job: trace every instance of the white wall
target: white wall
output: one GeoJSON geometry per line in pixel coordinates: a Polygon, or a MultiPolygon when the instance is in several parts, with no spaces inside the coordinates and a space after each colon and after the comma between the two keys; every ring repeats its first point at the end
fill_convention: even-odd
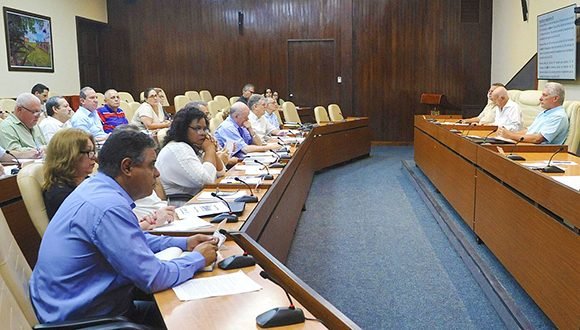
{"type": "MultiPolygon", "coordinates": [[[[537,52],[537,15],[576,3],[569,0],[528,0],[529,19],[525,23],[522,17],[521,0],[493,0],[492,46],[491,82],[507,83],[537,52]]],[[[566,87],[567,99],[580,100],[580,81],[561,81],[566,87]]],[[[539,81],[539,88],[544,85],[545,81],[539,81]]]]}
{"type": "Polygon", "coordinates": [[[33,85],[40,82],[48,86],[53,91],[62,95],[77,95],[80,89],[76,28],[76,16],[82,17],[101,22],[107,22],[107,0],[52,0],[48,1],[34,0],[1,0],[0,5],[15,9],[50,17],[52,29],[54,68],[54,73],[22,72],[8,71],[4,16],[0,14],[0,24],[1,28],[0,39],[0,97],[14,97],[23,92],[29,92],[33,85]]]}

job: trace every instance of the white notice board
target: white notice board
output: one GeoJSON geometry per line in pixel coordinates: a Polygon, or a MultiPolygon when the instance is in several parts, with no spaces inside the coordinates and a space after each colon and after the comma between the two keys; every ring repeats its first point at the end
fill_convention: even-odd
{"type": "Polygon", "coordinates": [[[574,12],[575,4],[537,16],[538,55],[538,79],[573,80],[576,78],[576,29],[575,22],[576,16],[574,12]]]}

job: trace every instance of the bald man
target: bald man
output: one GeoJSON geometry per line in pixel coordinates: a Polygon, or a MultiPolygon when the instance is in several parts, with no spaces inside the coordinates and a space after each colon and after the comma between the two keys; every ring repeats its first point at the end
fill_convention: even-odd
{"type": "Polygon", "coordinates": [[[42,113],[42,106],[40,100],[34,95],[30,93],[21,93],[16,100],[16,106],[13,113],[9,114],[7,118],[0,123],[0,146],[7,150],[24,151],[37,151],[36,156],[40,158],[47,142],[44,136],[37,124],[42,113]]]}
{"type": "Polygon", "coordinates": [[[500,83],[493,83],[490,87],[487,94],[488,102],[487,104],[479,115],[475,117],[461,120],[464,123],[472,123],[484,125],[485,124],[490,124],[494,122],[495,118],[495,105],[491,101],[491,95],[496,88],[500,87],[504,87],[504,85],[500,83]]]}
{"type": "Polygon", "coordinates": [[[504,87],[497,87],[492,93],[490,97],[491,102],[495,105],[495,120],[493,125],[500,128],[504,128],[510,131],[520,131],[523,127],[523,116],[516,102],[512,101],[509,97],[507,91],[504,87]]]}

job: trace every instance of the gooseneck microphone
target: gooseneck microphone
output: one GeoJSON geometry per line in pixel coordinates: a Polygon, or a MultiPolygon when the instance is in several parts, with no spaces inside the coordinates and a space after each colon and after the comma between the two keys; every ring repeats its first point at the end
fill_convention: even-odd
{"type": "Polygon", "coordinates": [[[15,175],[19,173],[19,172],[22,167],[22,165],[18,158],[12,153],[8,150],[5,150],[5,153],[13,157],[17,164],[17,168],[13,168],[11,171],[11,175],[15,175]]]}
{"type": "Polygon", "coordinates": [[[515,150],[517,145],[524,140],[524,136],[522,136],[514,145],[510,153],[507,157],[508,158],[515,161],[525,161],[526,159],[520,155],[514,154],[513,153],[515,150]]]}
{"type": "Polygon", "coordinates": [[[275,151],[274,150],[270,150],[276,157],[276,161],[268,166],[271,168],[281,168],[285,167],[285,164],[280,163],[281,157],[281,155],[275,151]]]}
{"type": "Polygon", "coordinates": [[[236,202],[254,203],[258,202],[258,197],[254,195],[252,190],[250,186],[244,181],[238,177],[235,177],[234,180],[239,182],[243,184],[249,189],[250,193],[250,195],[247,195],[239,197],[234,200],[236,202]]]}
{"type": "MultiPolygon", "coordinates": [[[[281,146],[282,148],[278,151],[283,152],[287,152],[289,151],[287,146],[283,143],[282,142],[284,141],[279,138],[278,139],[277,144],[281,146]]],[[[289,155],[288,158],[290,158],[289,155]]],[[[281,158],[283,158],[282,156],[281,158]]]]}
{"type": "Polygon", "coordinates": [[[471,127],[472,125],[476,123],[468,123],[467,128],[467,130],[463,136],[468,137],[469,131],[470,133],[471,127]]]}
{"type": "Polygon", "coordinates": [[[487,140],[491,134],[495,133],[498,129],[499,128],[497,128],[493,130],[486,135],[482,142],[482,144],[487,142],[487,140]]]}
{"type": "Polygon", "coordinates": [[[261,271],[260,276],[272,282],[282,288],[286,294],[290,303],[289,307],[276,307],[261,314],[256,317],[256,322],[260,327],[265,328],[283,326],[305,322],[304,312],[299,308],[295,307],[289,293],[276,281],[268,275],[265,271],[261,271]]]}
{"type": "Polygon", "coordinates": [[[551,163],[555,155],[564,150],[564,147],[560,147],[557,151],[553,153],[548,162],[547,166],[543,168],[541,168],[541,171],[547,173],[565,173],[565,170],[557,166],[553,165],[551,165],[551,163]]]}
{"type": "Polygon", "coordinates": [[[218,215],[213,218],[210,222],[213,223],[219,223],[226,219],[226,222],[230,223],[239,221],[238,220],[238,216],[232,212],[232,210],[230,206],[227,201],[220,196],[214,192],[213,193],[212,191],[211,196],[217,198],[224,203],[227,207],[229,211],[230,212],[225,212],[218,215]]]}
{"type": "MultiPolygon", "coordinates": [[[[233,255],[223,260],[218,263],[218,268],[226,270],[242,268],[255,265],[256,264],[255,260],[252,255],[249,255],[245,250],[242,255],[233,255]]],[[[224,229],[220,229],[219,232],[227,237],[231,238],[233,241],[241,247],[239,240],[233,235],[231,235],[228,231],[224,229]]]]}
{"type": "Polygon", "coordinates": [[[256,159],[253,159],[254,163],[260,164],[261,165],[266,169],[267,173],[268,174],[262,175],[263,180],[273,180],[273,176],[269,171],[269,170],[268,166],[256,159]]]}

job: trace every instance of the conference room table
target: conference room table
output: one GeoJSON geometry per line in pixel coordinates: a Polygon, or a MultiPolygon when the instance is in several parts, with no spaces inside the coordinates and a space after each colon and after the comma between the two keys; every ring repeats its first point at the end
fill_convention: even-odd
{"type": "Polygon", "coordinates": [[[558,180],[578,180],[580,175],[580,157],[567,152],[567,147],[559,145],[505,144],[499,145],[474,143],[465,135],[496,136],[491,127],[467,133],[467,127],[457,132],[450,131],[458,127],[441,123],[449,118],[432,121],[422,116],[416,116],[414,124],[415,142],[415,162],[478,237],[491,251],[558,328],[580,329],[580,190],[558,180]],[[551,158],[553,163],[564,169],[565,173],[545,173],[537,169],[544,167],[551,158]],[[506,157],[510,154],[516,154],[524,157],[526,161],[515,161],[506,157]]]}
{"type": "MultiPolygon", "coordinates": [[[[223,258],[246,251],[256,258],[257,265],[241,269],[264,289],[260,291],[191,301],[180,301],[172,289],[154,295],[168,329],[179,329],[193,326],[210,329],[237,329],[256,328],[256,316],[274,307],[288,307],[289,302],[283,290],[276,285],[260,277],[259,272],[264,270],[285,288],[293,298],[295,305],[305,310],[305,314],[310,318],[319,318],[321,322],[308,320],[304,323],[286,327],[290,329],[316,329],[320,328],[341,329],[358,329],[357,325],[345,316],[295,275],[284,265],[300,215],[305,203],[314,173],[327,167],[370,155],[370,131],[367,118],[348,118],[342,122],[332,123],[315,126],[302,143],[292,153],[292,157],[278,175],[266,184],[261,184],[253,191],[259,198],[259,203],[247,204],[242,218],[246,220],[226,225],[225,230],[234,231],[235,241],[226,241],[227,249],[221,252],[223,258]],[[339,152],[335,151],[337,145],[343,146],[339,152]]],[[[239,189],[248,189],[243,185],[233,185],[218,183],[206,186],[203,191],[235,191],[239,189]]],[[[203,272],[195,275],[194,279],[222,275],[236,270],[225,271],[216,268],[213,272],[203,272]]],[[[232,169],[225,176],[246,175],[243,171],[232,169]]],[[[216,226],[198,232],[212,233],[216,226]]],[[[196,232],[187,232],[188,235],[196,232]]]]}

